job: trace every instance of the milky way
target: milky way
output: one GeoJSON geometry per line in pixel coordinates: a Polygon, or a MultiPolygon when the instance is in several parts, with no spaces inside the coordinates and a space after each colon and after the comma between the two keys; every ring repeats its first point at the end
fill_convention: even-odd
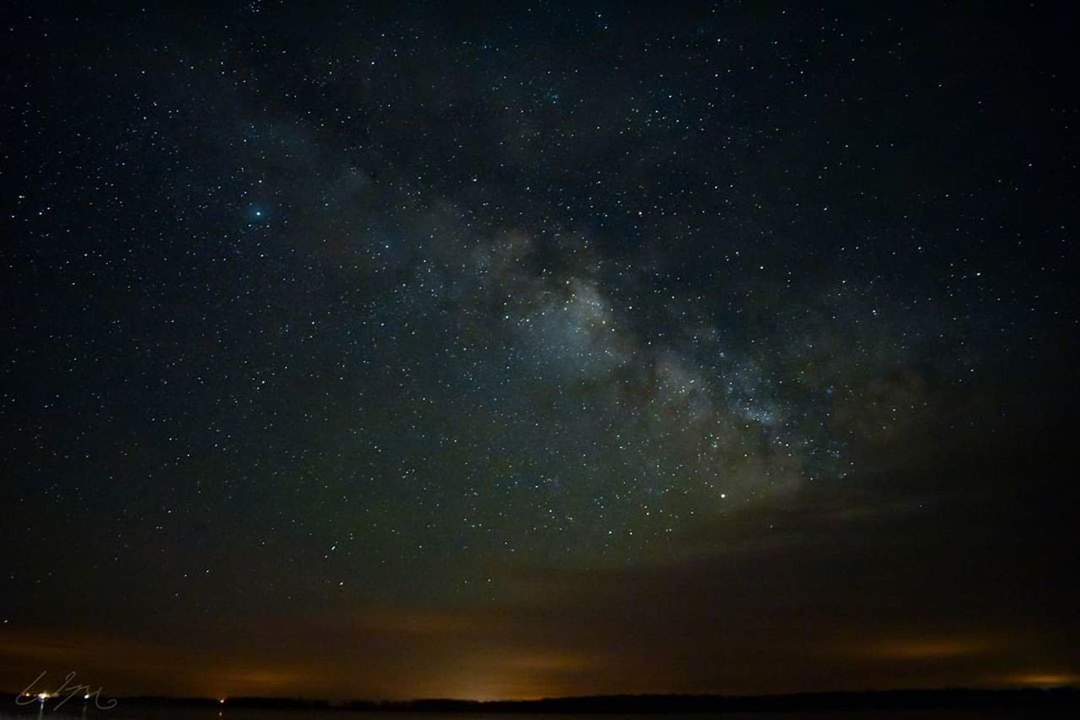
{"type": "Polygon", "coordinates": [[[1071,521],[1077,317],[1075,292],[1076,78],[1066,59],[1075,37],[1064,11],[1017,7],[994,15],[727,3],[682,9],[538,3],[455,12],[436,4],[328,8],[253,2],[234,9],[20,7],[5,24],[3,183],[5,321],[0,631],[9,635],[0,680],[13,688],[43,667],[76,668],[126,691],[263,694],[521,696],[562,692],[766,691],[874,684],[1002,684],[1039,673],[1076,678],[1076,581],[1063,578],[1071,521]],[[103,646],[158,663],[102,661],[103,646]],[[870,650],[853,651],[850,637],[871,634],[870,650]],[[932,593],[938,613],[917,602],[932,593]]]}

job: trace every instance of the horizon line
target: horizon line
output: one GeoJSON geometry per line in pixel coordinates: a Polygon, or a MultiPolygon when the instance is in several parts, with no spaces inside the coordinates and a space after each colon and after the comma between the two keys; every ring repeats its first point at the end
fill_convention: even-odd
{"type": "MultiPolygon", "coordinates": [[[[521,707],[588,705],[591,711],[602,705],[621,705],[618,710],[623,711],[627,703],[647,703],[653,706],[652,714],[663,714],[663,704],[775,704],[799,701],[811,703],[829,700],[865,701],[877,699],[909,700],[930,699],[986,700],[1008,696],[1027,699],[1044,699],[1050,696],[1080,705],[1080,684],[1055,685],[983,687],[973,686],[917,687],[901,687],[886,689],[802,691],[746,694],[660,692],[618,693],[489,699],[428,696],[403,699],[382,699],[360,698],[339,699],[276,695],[255,695],[215,696],[139,694],[99,696],[112,700],[132,702],[152,702],[199,705],[211,707],[256,705],[288,707],[317,707],[330,710],[444,710],[456,706],[471,710],[512,706],[521,707]]],[[[43,701],[62,700],[68,696],[63,693],[49,693],[43,701]]],[[[34,697],[39,694],[20,691],[8,694],[11,698],[34,697]]],[[[574,712],[574,707],[556,708],[552,712],[574,712]]],[[[685,710],[672,707],[667,713],[685,710]]]]}

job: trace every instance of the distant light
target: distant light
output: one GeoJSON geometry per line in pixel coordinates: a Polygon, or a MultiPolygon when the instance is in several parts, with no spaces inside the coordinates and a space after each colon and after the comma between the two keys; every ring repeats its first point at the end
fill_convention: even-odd
{"type": "Polygon", "coordinates": [[[224,698],[220,698],[219,700],[219,704],[224,704],[226,701],[226,699],[224,698]]]}
{"type": "Polygon", "coordinates": [[[91,696],[90,694],[84,694],[84,700],[89,700],[91,696]]]}

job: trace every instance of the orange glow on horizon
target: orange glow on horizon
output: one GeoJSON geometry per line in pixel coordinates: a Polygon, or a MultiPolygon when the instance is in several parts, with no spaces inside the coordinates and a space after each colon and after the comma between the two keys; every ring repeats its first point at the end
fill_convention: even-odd
{"type": "Polygon", "coordinates": [[[1059,687],[1080,684],[1080,675],[1071,673],[1023,673],[1010,676],[1005,679],[1007,685],[1018,685],[1036,687],[1059,687]]]}

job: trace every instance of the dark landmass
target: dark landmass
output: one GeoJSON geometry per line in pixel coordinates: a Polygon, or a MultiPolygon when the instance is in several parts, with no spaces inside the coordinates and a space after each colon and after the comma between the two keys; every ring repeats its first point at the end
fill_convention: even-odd
{"type": "Polygon", "coordinates": [[[1080,690],[1072,687],[1046,690],[1027,689],[990,691],[960,689],[869,692],[809,693],[761,696],[675,695],[624,695],[557,698],[528,701],[493,701],[485,702],[430,699],[392,703],[378,703],[374,709],[364,703],[355,708],[415,712],[474,712],[584,714],[658,714],[673,713],[776,712],[853,710],[951,709],[975,709],[1009,707],[1038,708],[1080,708],[1080,690]]]}
{"type": "MultiPolygon", "coordinates": [[[[520,701],[479,701],[448,699],[422,699],[403,701],[381,701],[359,700],[335,703],[326,700],[250,697],[229,698],[224,702],[218,699],[145,696],[118,698],[121,705],[147,705],[228,709],[235,708],[295,710],[300,709],[369,712],[508,713],[567,714],[624,714],[796,712],[858,710],[969,710],[1007,708],[1049,710],[1080,709],[1080,688],[1063,687],[1048,689],[1008,689],[998,690],[954,689],[811,693],[753,696],[691,695],[612,695],[554,698],[520,701]]],[[[81,707],[82,703],[73,698],[65,707],[81,707]]]]}

